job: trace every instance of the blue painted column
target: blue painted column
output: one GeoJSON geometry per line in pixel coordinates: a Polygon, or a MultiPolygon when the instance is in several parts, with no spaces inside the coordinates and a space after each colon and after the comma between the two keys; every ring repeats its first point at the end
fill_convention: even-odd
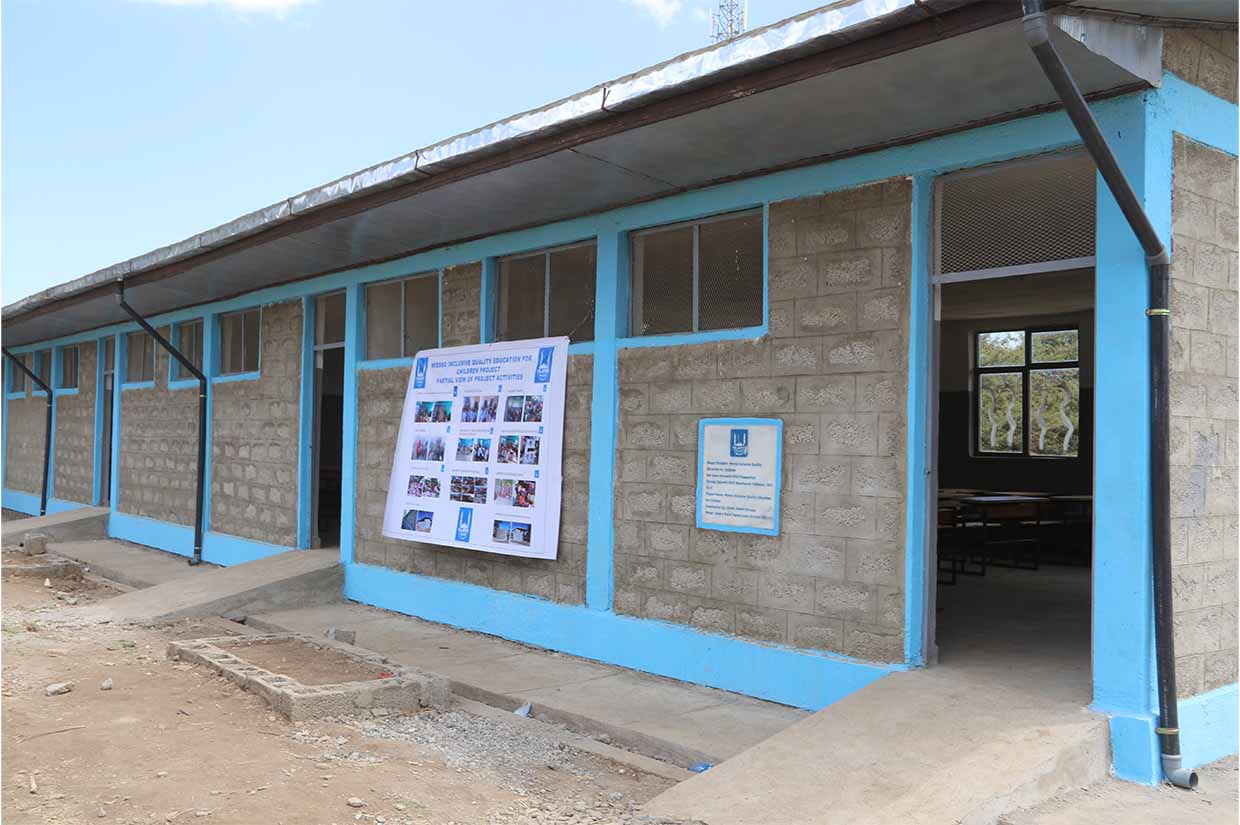
{"type": "Polygon", "coordinates": [[[103,492],[101,480],[104,457],[103,452],[104,390],[104,358],[106,337],[95,340],[96,352],[95,389],[94,439],[92,453],[92,505],[97,506],[101,505],[103,492]]]}
{"type": "Polygon", "coordinates": [[[913,177],[911,236],[911,274],[910,283],[906,453],[907,457],[906,486],[905,565],[905,662],[913,666],[924,666],[926,661],[927,545],[928,532],[929,492],[927,485],[929,438],[932,428],[929,392],[934,330],[931,315],[930,248],[933,177],[924,174],[913,177]]]}
{"type": "Polygon", "coordinates": [[[111,462],[110,483],[110,514],[118,513],[120,454],[121,437],[122,387],[124,380],[123,366],[126,362],[126,353],[128,336],[123,333],[117,333],[114,338],[113,395],[111,454],[108,460],[111,462]]]}
{"type": "MultiPolygon", "coordinates": [[[[1155,733],[1154,658],[1152,611],[1149,462],[1150,414],[1148,371],[1148,282],[1143,250],[1102,180],[1098,177],[1095,318],[1095,467],[1094,490],[1093,653],[1094,709],[1110,714],[1115,773],[1122,778],[1149,784],[1161,777],[1155,733]]],[[[1145,104],[1143,96],[1132,96],[1111,110],[1101,126],[1132,186],[1147,203],[1145,104]]]]}
{"type": "Polygon", "coordinates": [[[210,313],[203,317],[203,340],[202,369],[207,379],[206,386],[206,435],[204,482],[203,522],[204,544],[206,535],[211,529],[212,484],[213,460],[213,389],[212,380],[218,373],[217,365],[219,346],[219,333],[218,314],[210,313]]]}
{"type": "Polygon", "coordinates": [[[310,545],[313,531],[311,523],[313,487],[312,470],[313,466],[314,376],[315,297],[302,297],[303,323],[301,344],[299,404],[297,507],[297,549],[307,549],[310,545]]]}
{"type": "Polygon", "coordinates": [[[481,263],[479,332],[479,343],[486,343],[495,341],[495,330],[498,260],[494,257],[484,257],[481,263]]]}
{"type": "Polygon", "coordinates": [[[344,342],[343,442],[342,449],[340,547],[341,562],[345,564],[353,563],[354,554],[356,512],[355,501],[357,449],[358,439],[358,364],[362,339],[363,320],[362,287],[357,282],[346,286],[346,312],[344,342]]]}
{"type": "Polygon", "coordinates": [[[614,597],[614,487],[618,409],[618,340],[626,329],[628,253],[627,235],[614,229],[600,231],[597,240],[596,310],[592,390],[587,563],[586,568],[586,606],[592,610],[611,611],[614,597]]]}

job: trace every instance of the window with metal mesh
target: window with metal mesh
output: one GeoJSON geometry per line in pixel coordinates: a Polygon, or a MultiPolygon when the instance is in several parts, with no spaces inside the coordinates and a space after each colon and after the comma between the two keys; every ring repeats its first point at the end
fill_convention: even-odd
{"type": "Polygon", "coordinates": [[[593,340],[594,327],[597,245],[594,241],[502,259],[498,265],[496,340],[513,340],[565,335],[574,343],[593,340]]]}
{"type": "MultiPolygon", "coordinates": [[[[178,323],[176,330],[175,344],[180,352],[198,369],[202,370],[203,332],[203,324],[202,319],[178,323]]],[[[195,377],[178,359],[171,359],[174,380],[188,380],[195,377]]]]}
{"type": "Polygon", "coordinates": [[[937,270],[942,275],[1010,268],[1037,271],[1052,268],[1056,262],[1073,262],[1074,266],[1090,265],[1080,260],[1095,256],[1095,167],[1084,153],[1069,153],[1019,160],[945,176],[938,181],[938,221],[937,270]]]}
{"type": "MultiPolygon", "coordinates": [[[[25,394],[30,384],[29,378],[23,370],[10,362],[9,359],[5,359],[5,367],[8,372],[8,391],[12,393],[18,393],[25,394]]],[[[29,353],[17,356],[18,360],[28,368],[32,360],[29,353]]]]}
{"type": "Polygon", "coordinates": [[[632,303],[631,334],[638,336],[740,328],[761,325],[763,308],[763,222],[761,212],[754,211],[636,233],[632,239],[632,303]]]}
{"type": "Polygon", "coordinates": [[[225,375],[258,372],[260,363],[260,334],[261,310],[254,309],[222,316],[220,320],[220,372],[225,375]]]}
{"type": "Polygon", "coordinates": [[[126,345],[126,366],[125,381],[130,382],[151,381],[154,377],[154,363],[155,355],[153,338],[147,332],[134,332],[128,334],[126,345]]]}
{"type": "MultiPolygon", "coordinates": [[[[400,280],[368,285],[365,294],[366,316],[366,359],[413,357],[419,350],[439,347],[439,279],[437,271],[431,271],[400,280]]],[[[343,315],[341,315],[339,340],[343,340],[343,315]]]]}
{"type": "Polygon", "coordinates": [[[64,389],[78,388],[79,350],[77,346],[63,347],[60,352],[61,356],[60,370],[58,387],[64,389]]]}

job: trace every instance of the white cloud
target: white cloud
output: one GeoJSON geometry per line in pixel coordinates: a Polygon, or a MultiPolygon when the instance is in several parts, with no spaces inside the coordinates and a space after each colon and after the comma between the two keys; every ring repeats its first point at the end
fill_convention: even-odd
{"type": "Polygon", "coordinates": [[[650,15],[661,28],[667,26],[683,7],[683,0],[626,0],[630,4],[650,15]]]}
{"type": "Polygon", "coordinates": [[[178,7],[215,7],[245,17],[263,15],[270,15],[282,20],[298,7],[307,5],[314,0],[142,0],[159,5],[178,7]]]}

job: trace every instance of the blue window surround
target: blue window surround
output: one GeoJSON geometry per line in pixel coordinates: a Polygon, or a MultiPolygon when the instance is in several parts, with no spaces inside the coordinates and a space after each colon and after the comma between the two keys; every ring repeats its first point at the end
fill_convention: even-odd
{"type": "MultiPolygon", "coordinates": [[[[168,364],[167,389],[171,391],[186,389],[196,389],[198,385],[198,380],[192,376],[188,378],[176,378],[179,362],[169,355],[168,364]]],[[[190,318],[170,325],[169,341],[176,348],[180,349],[180,328],[181,324],[197,320],[202,322],[204,342],[206,335],[206,318],[190,318]]],[[[203,369],[204,374],[210,377],[210,373],[200,365],[200,369],[203,369]]]]}
{"type": "MultiPolygon", "coordinates": [[[[209,383],[218,384],[239,381],[253,381],[261,379],[262,368],[263,314],[263,305],[251,305],[240,309],[217,313],[214,322],[214,337],[217,344],[211,364],[211,370],[205,374],[209,377],[209,383]],[[257,370],[234,373],[223,373],[220,361],[222,348],[219,344],[222,336],[222,323],[225,316],[235,316],[255,309],[259,310],[259,328],[258,333],[259,361],[257,370]]],[[[206,328],[204,319],[204,338],[206,328]]]]}
{"type": "MultiPolygon", "coordinates": [[[[627,233],[635,229],[846,188],[895,176],[912,176],[914,198],[912,305],[910,311],[906,642],[906,667],[922,664],[927,579],[924,541],[927,519],[923,482],[926,340],[932,329],[928,297],[929,189],[934,175],[1079,144],[1062,112],[1033,116],[824,164],[772,173],[581,218],[450,246],[401,259],[265,290],[210,306],[214,314],[344,288],[347,296],[344,490],[353,490],[356,449],[357,370],[381,365],[361,362],[361,284],[482,259],[484,286],[493,283],[495,257],[594,235],[598,239],[598,307],[595,335],[591,437],[592,473],[585,607],[568,607],[525,596],[352,563],[355,514],[351,505],[342,508],[342,560],[346,563],[345,594],[350,598],[584,656],[817,708],[891,669],[785,648],[769,647],[613,613],[613,537],[612,486],[618,409],[617,358],[619,349],[756,337],[767,328],[695,335],[627,338],[627,233]]],[[[1143,528],[1149,494],[1128,482],[1143,475],[1148,458],[1122,445],[1145,442],[1149,425],[1140,413],[1149,406],[1141,376],[1149,337],[1145,322],[1144,265],[1139,248],[1104,187],[1099,185],[1097,393],[1098,415],[1123,407],[1125,428],[1097,437],[1095,461],[1096,547],[1094,606],[1094,709],[1110,715],[1115,769],[1124,778],[1152,782],[1158,777],[1154,727],[1153,648],[1148,538],[1143,528]],[[1122,513],[1104,503],[1122,499],[1122,513]]],[[[1166,74],[1161,89],[1103,100],[1092,107],[1164,236],[1169,236],[1172,131],[1236,155],[1236,106],[1166,74]]],[[[1182,719],[1223,718],[1236,700],[1231,686],[1181,702],[1182,719]]],[[[1221,741],[1200,742],[1185,723],[1185,749],[1190,761],[1236,746],[1234,724],[1221,741]]],[[[210,534],[208,557],[241,558],[256,550],[222,534],[210,534]]],[[[125,324],[58,340],[62,345],[135,328],[125,324]]],[[[484,288],[481,309],[485,339],[495,312],[484,288]]],[[[156,319],[160,325],[199,315],[199,309],[168,313],[156,319]]],[[[116,509],[116,475],[113,471],[113,510],[117,533],[127,528],[116,509]]],[[[119,439],[113,439],[113,468],[118,466],[119,439]]],[[[5,507],[15,497],[5,490],[5,507]]]]}
{"type": "Polygon", "coordinates": [[[81,378],[80,349],[79,352],[79,365],[78,386],[72,387],[62,387],[61,384],[64,379],[63,372],[63,350],[77,345],[58,345],[52,348],[52,380],[50,384],[54,397],[71,396],[79,393],[81,378]]]}

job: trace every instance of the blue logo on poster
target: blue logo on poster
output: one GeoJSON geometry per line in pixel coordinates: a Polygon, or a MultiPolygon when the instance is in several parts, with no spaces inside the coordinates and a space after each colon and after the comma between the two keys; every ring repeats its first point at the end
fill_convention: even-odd
{"type": "Polygon", "coordinates": [[[731,456],[739,458],[748,456],[749,433],[748,429],[731,429],[730,452],[731,456]]]}
{"type": "Polygon", "coordinates": [[[537,363],[534,378],[534,383],[549,383],[551,376],[551,368],[554,351],[554,347],[542,347],[539,351],[537,363]]]}
{"type": "Polygon", "coordinates": [[[415,367],[415,379],[414,384],[415,388],[424,388],[426,384],[427,373],[428,369],[428,357],[421,357],[416,360],[415,367]]]}
{"type": "Polygon", "coordinates": [[[463,507],[459,509],[458,522],[456,529],[456,540],[460,542],[468,542],[470,538],[472,519],[472,509],[463,507]]]}

